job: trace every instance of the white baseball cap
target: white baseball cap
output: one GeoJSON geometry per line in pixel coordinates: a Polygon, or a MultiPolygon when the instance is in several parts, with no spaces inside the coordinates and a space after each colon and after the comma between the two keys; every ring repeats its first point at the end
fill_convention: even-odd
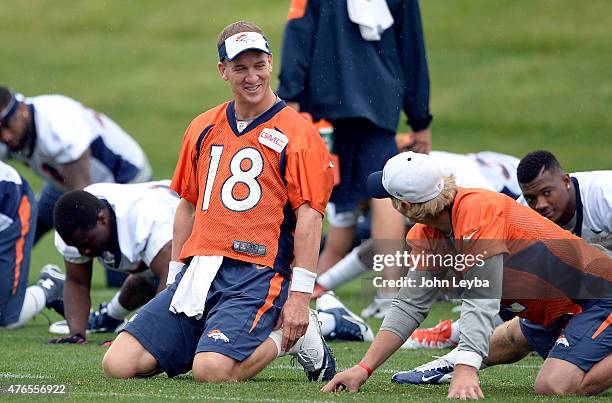
{"type": "Polygon", "coordinates": [[[444,175],[438,164],[428,155],[410,151],[396,155],[387,161],[383,170],[372,173],[368,176],[366,186],[371,197],[380,199],[392,196],[400,200],[412,203],[422,203],[433,199],[440,194],[444,186],[444,175]]]}
{"type": "Polygon", "coordinates": [[[258,50],[270,55],[271,53],[268,42],[264,36],[256,32],[241,32],[231,36],[225,40],[218,50],[219,52],[219,60],[222,61],[227,58],[228,61],[232,61],[241,53],[248,50],[258,50]]]}

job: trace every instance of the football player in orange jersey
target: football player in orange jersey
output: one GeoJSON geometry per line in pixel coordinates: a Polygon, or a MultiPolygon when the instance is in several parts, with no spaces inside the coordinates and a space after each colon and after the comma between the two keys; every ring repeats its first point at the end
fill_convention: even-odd
{"type": "Polygon", "coordinates": [[[609,374],[612,369],[612,260],[606,254],[507,196],[480,189],[457,188],[452,177],[445,177],[437,164],[427,155],[409,152],[398,155],[387,162],[383,171],[372,174],[368,179],[368,189],[373,197],[391,197],[394,208],[417,223],[407,235],[407,242],[411,245],[412,269],[372,345],[360,363],[336,376],[321,390],[329,392],[345,388],[357,392],[373,372],[398,349],[425,318],[436,297],[438,284],[447,279],[439,276],[451,269],[464,281],[457,289],[462,299],[460,338],[453,375],[448,394],[448,398],[475,399],[484,398],[478,379],[478,369],[490,360],[499,364],[499,357],[488,357],[488,347],[494,325],[494,318],[501,305],[547,330],[547,338],[528,338],[531,348],[542,354],[546,348],[547,357],[535,383],[535,393],[549,395],[600,394],[612,386],[609,374]],[[437,256],[452,257],[449,263],[441,264],[437,256]],[[466,263],[470,255],[473,263],[466,263]]]}
{"type": "Polygon", "coordinates": [[[309,309],[309,300],[313,289],[324,210],[331,192],[333,177],[329,153],[315,128],[274,94],[270,87],[272,56],[263,31],[251,22],[239,21],[226,27],[219,36],[217,45],[219,53],[218,72],[231,88],[233,99],[195,117],[186,131],[172,186],[181,198],[175,215],[169,278],[176,280],[142,309],[117,338],[103,359],[105,375],[117,378],[148,376],[163,372],[173,376],[192,370],[194,379],[203,382],[237,381],[252,378],[278,356],[289,353],[298,359],[312,381],[329,380],[335,372],[335,361],[321,334],[316,314],[309,309]]]}

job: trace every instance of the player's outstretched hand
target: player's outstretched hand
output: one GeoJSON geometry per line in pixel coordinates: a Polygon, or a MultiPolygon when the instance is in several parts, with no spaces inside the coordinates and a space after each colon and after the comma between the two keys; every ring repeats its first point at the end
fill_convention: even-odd
{"type": "Polygon", "coordinates": [[[459,364],[455,366],[453,377],[449,389],[448,398],[465,400],[470,399],[470,400],[483,399],[484,396],[479,383],[478,373],[475,368],[467,365],[459,364]]]}
{"type": "Polygon", "coordinates": [[[358,365],[352,367],[335,375],[333,379],[322,388],[321,391],[326,393],[340,391],[347,389],[351,392],[358,392],[361,386],[366,382],[369,377],[368,372],[363,368],[358,365]]]}
{"type": "Polygon", "coordinates": [[[421,131],[411,133],[410,139],[412,140],[410,144],[405,146],[405,151],[413,151],[418,153],[429,154],[432,148],[432,135],[430,129],[426,129],[421,131]]]}
{"type": "Polygon", "coordinates": [[[82,335],[77,333],[77,334],[66,336],[55,338],[48,341],[48,344],[85,344],[87,343],[86,339],[82,335]]]}
{"type": "Polygon", "coordinates": [[[289,296],[280,314],[275,328],[283,327],[283,336],[281,346],[281,350],[285,352],[289,351],[295,344],[301,336],[305,334],[308,327],[309,321],[310,310],[309,306],[310,294],[299,292],[290,292],[289,296]]]}

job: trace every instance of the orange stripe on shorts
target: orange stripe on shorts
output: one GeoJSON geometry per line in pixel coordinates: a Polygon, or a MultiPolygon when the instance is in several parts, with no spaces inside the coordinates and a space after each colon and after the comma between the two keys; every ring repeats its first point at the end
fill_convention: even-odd
{"type": "Polygon", "coordinates": [[[24,258],[23,254],[25,242],[25,238],[30,228],[30,219],[31,207],[28,198],[24,195],[21,200],[18,211],[18,215],[21,223],[21,233],[19,238],[16,243],[16,255],[15,274],[12,295],[15,295],[19,283],[21,267],[24,258]]]}
{"type": "Polygon", "coordinates": [[[275,274],[270,281],[269,290],[268,294],[264,303],[259,309],[256,314],[255,318],[249,332],[250,333],[254,330],[260,319],[273,305],[274,300],[279,296],[282,287],[283,277],[279,273],[275,273],[275,274]]]}
{"type": "Polygon", "coordinates": [[[608,326],[612,325],[612,312],[607,318],[607,319],[603,321],[603,322],[600,326],[595,332],[592,337],[592,339],[594,339],[598,337],[608,326]]]}

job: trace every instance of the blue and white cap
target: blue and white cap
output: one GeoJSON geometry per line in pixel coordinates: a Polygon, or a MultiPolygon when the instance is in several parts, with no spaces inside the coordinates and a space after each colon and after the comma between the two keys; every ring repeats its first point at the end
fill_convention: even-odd
{"type": "Polygon", "coordinates": [[[264,36],[256,32],[241,32],[228,37],[219,48],[219,60],[222,61],[226,59],[230,61],[234,60],[238,55],[247,50],[258,50],[270,55],[271,53],[268,42],[264,36]]]}
{"type": "Polygon", "coordinates": [[[383,170],[370,174],[367,179],[367,190],[371,197],[380,199],[392,196],[402,201],[413,203],[422,203],[433,199],[440,194],[444,186],[444,175],[440,167],[435,160],[426,154],[422,154],[409,151],[397,155],[387,161],[383,170]]]}

